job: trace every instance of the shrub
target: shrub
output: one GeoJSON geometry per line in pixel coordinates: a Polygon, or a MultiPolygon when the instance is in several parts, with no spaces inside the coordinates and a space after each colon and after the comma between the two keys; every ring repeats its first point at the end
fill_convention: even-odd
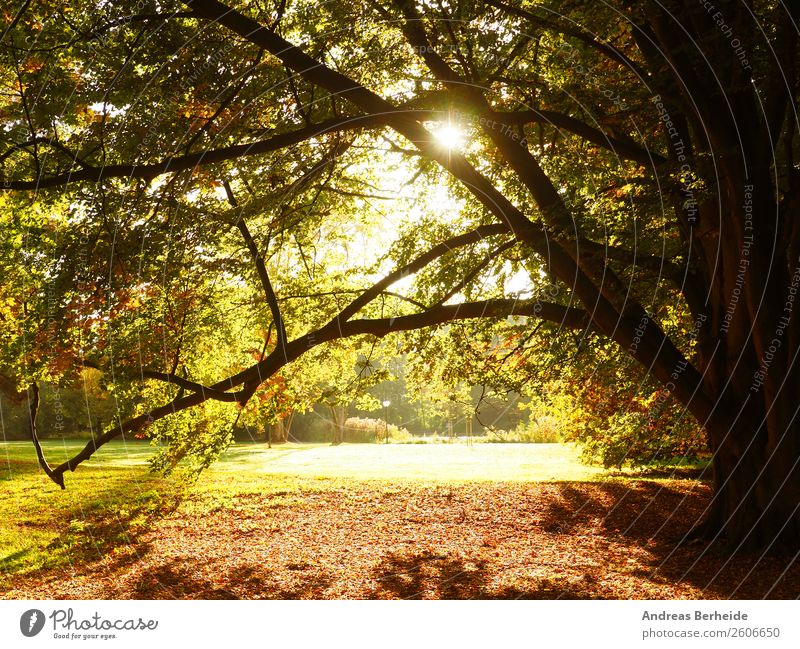
{"type": "MultiPolygon", "coordinates": [[[[385,442],[387,426],[385,420],[357,417],[351,417],[344,422],[343,441],[347,443],[372,443],[385,442]]],[[[393,424],[388,424],[389,441],[393,443],[405,443],[414,439],[407,429],[399,427],[393,424]]]]}
{"type": "Polygon", "coordinates": [[[588,461],[601,463],[606,467],[640,466],[679,459],[693,461],[706,453],[705,438],[699,425],[675,403],[662,401],[663,393],[656,392],[646,398],[633,399],[625,411],[608,413],[604,421],[597,417],[575,438],[582,444],[584,458],[588,461]]]}
{"type": "Polygon", "coordinates": [[[487,432],[486,442],[493,443],[559,443],[562,439],[559,426],[555,417],[545,415],[520,425],[512,431],[498,430],[487,432]]]}

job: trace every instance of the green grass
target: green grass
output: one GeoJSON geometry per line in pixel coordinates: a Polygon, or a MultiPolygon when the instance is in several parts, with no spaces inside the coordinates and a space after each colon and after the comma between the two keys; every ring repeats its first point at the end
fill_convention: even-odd
{"type": "MultiPolygon", "coordinates": [[[[169,508],[169,501],[175,502],[177,486],[148,473],[145,466],[148,448],[125,449],[122,444],[110,444],[109,453],[89,463],[86,470],[67,475],[68,489],[62,491],[38,469],[34,452],[30,443],[14,442],[0,445],[0,585],[4,579],[3,573],[24,573],[34,569],[68,565],[74,559],[116,544],[122,545],[146,528],[150,518],[169,508]]],[[[56,464],[82,446],[81,441],[64,443],[45,442],[44,447],[51,464],[56,464]]]]}
{"type": "MultiPolygon", "coordinates": [[[[360,445],[286,444],[268,450],[264,444],[237,444],[195,482],[187,485],[179,477],[165,478],[149,473],[147,462],[155,450],[145,442],[111,442],[66,479],[67,489],[62,491],[39,470],[32,445],[27,442],[0,443],[0,590],[11,583],[13,576],[49,568],[63,568],[117,553],[136,553],[136,540],[161,517],[176,509],[201,514],[227,505],[246,494],[270,494],[275,507],[311,492],[337,488],[355,478],[388,482],[407,480],[430,482],[505,481],[566,481],[599,479],[606,475],[602,469],[581,465],[577,449],[557,444],[512,444],[360,445]]],[[[45,454],[52,466],[79,451],[85,441],[44,441],[45,454]]]]}
{"type": "Polygon", "coordinates": [[[229,450],[215,467],[216,471],[234,471],[242,469],[269,474],[288,474],[311,477],[356,478],[364,479],[466,481],[480,480],[503,481],[564,481],[589,480],[605,473],[601,469],[580,464],[579,454],[573,447],[557,444],[515,444],[497,445],[483,444],[472,446],[461,443],[429,445],[371,444],[333,446],[325,445],[288,445],[270,450],[265,449],[263,445],[240,445],[229,450]]]}
{"type": "MultiPolygon", "coordinates": [[[[605,472],[601,469],[582,464],[575,447],[559,444],[484,444],[469,446],[463,443],[449,444],[413,445],[347,444],[332,446],[325,444],[284,444],[268,450],[264,444],[236,444],[224,454],[210,471],[250,472],[318,477],[343,477],[367,479],[415,479],[453,481],[487,480],[498,481],[567,481],[592,479],[605,472]]],[[[90,467],[122,469],[145,468],[154,448],[143,442],[110,442],[74,474],[67,474],[68,481],[90,467]]],[[[36,469],[34,451],[29,442],[10,442],[0,445],[0,479],[36,469]]],[[[75,454],[83,445],[80,441],[43,442],[45,453],[52,466],[75,454]]]]}

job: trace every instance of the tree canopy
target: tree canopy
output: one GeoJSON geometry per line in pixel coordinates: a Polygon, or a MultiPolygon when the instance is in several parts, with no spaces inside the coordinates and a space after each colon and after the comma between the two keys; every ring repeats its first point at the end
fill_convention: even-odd
{"type": "Polygon", "coordinates": [[[567,382],[574,397],[611,403],[621,417],[635,411],[634,429],[658,428],[663,407],[673,409],[673,437],[690,421],[704,430],[714,463],[715,498],[698,532],[743,547],[800,541],[800,424],[796,423],[800,326],[794,303],[800,279],[797,146],[798,7],[778,2],[641,2],[373,0],[350,2],[69,2],[49,0],[7,10],[1,39],[0,160],[2,247],[0,386],[8,396],[30,404],[30,429],[43,469],[58,484],[110,439],[132,432],[167,442],[166,464],[189,454],[205,465],[229,443],[232,423],[264,407],[277,417],[288,394],[299,405],[370,380],[369,360],[383,348],[406,354],[421,374],[437,372],[501,390],[550,381],[567,382]],[[118,410],[77,456],[53,468],[37,445],[38,384],[67,385],[86,367],[101,370],[118,410]]]}

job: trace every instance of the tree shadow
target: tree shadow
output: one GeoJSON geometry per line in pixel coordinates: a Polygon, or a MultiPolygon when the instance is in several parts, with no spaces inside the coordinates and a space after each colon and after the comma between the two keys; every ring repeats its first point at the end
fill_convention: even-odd
{"type": "Polygon", "coordinates": [[[88,499],[76,484],[74,503],[48,517],[31,521],[26,520],[16,523],[17,528],[30,530],[40,536],[50,536],[51,541],[25,548],[0,557],[0,572],[14,579],[16,574],[29,578],[60,570],[66,567],[91,570],[95,564],[103,563],[106,570],[112,571],[140,560],[149,550],[149,543],[144,541],[144,536],[150,531],[157,520],[171,514],[181,502],[180,490],[167,487],[162,481],[144,482],[140,491],[132,494],[130,481],[122,474],[115,476],[99,489],[95,488],[88,499]]]}
{"type": "MultiPolygon", "coordinates": [[[[672,592],[681,585],[690,586],[702,597],[727,599],[796,598],[800,595],[800,564],[795,556],[733,555],[722,545],[682,543],[688,532],[702,517],[710,497],[710,489],[702,483],[687,491],[685,484],[627,480],[603,482],[555,484],[536,506],[536,512],[519,511],[519,521],[502,521],[509,528],[497,534],[514,536],[527,529],[533,544],[529,554],[516,554],[523,579],[503,575],[503,561],[495,561],[493,557],[465,559],[429,552],[394,553],[386,555],[371,575],[379,584],[369,595],[375,598],[508,599],[625,599],[642,595],[630,586],[629,577],[649,586],[652,592],[672,592]],[[597,565],[585,573],[572,563],[582,553],[581,560],[592,559],[597,565]],[[603,548],[613,548],[617,563],[604,563],[603,548]],[[540,560],[537,551],[549,549],[552,553],[540,560]],[[599,541],[598,549],[586,552],[586,548],[599,541]],[[619,566],[620,557],[631,563],[619,566]]],[[[500,557],[507,551],[500,542],[496,548],[500,557]]]]}
{"type": "Polygon", "coordinates": [[[800,596],[800,563],[796,554],[781,555],[760,553],[732,554],[731,549],[722,543],[686,543],[687,535],[702,518],[710,499],[710,489],[700,484],[697,490],[688,491],[658,482],[628,480],[623,482],[564,484],[555,500],[547,504],[546,513],[541,522],[543,529],[554,534],[575,534],[590,527],[595,536],[628,546],[633,550],[646,548],[646,560],[632,574],[641,579],[666,585],[689,584],[698,588],[709,598],[738,599],[794,599],[800,596]]]}
{"type": "MultiPolygon", "coordinates": [[[[147,569],[147,576],[121,595],[128,598],[143,599],[198,599],[221,600],[256,599],[282,599],[289,600],[312,599],[323,599],[325,592],[332,584],[331,576],[315,571],[307,571],[288,585],[272,571],[261,566],[249,565],[228,566],[224,561],[206,565],[191,564],[187,561],[175,560],[147,569]]],[[[299,564],[289,564],[286,568],[300,573],[299,564]]]]}
{"type": "Polygon", "coordinates": [[[71,519],[64,530],[50,547],[65,549],[69,555],[70,562],[85,565],[111,558],[111,567],[120,567],[139,560],[149,550],[149,543],[143,540],[143,536],[152,529],[156,521],[172,513],[180,503],[180,496],[176,493],[149,490],[131,498],[125,493],[109,494],[110,498],[80,509],[77,516],[71,519]]]}
{"type": "Polygon", "coordinates": [[[632,469],[621,471],[609,471],[608,476],[631,479],[653,479],[676,480],[710,480],[712,473],[710,466],[677,466],[663,467],[652,466],[636,469],[632,469]]]}
{"type": "Polygon", "coordinates": [[[523,585],[510,585],[494,584],[494,573],[486,561],[473,561],[424,552],[418,553],[387,555],[371,575],[378,584],[367,596],[371,599],[439,599],[452,600],[475,599],[524,599],[539,600],[562,599],[590,599],[597,597],[587,588],[582,588],[580,584],[569,584],[553,578],[533,578],[523,585]]]}
{"type": "Polygon", "coordinates": [[[701,517],[708,500],[708,489],[702,486],[693,492],[654,482],[625,481],[598,483],[562,483],[549,501],[543,503],[540,525],[544,531],[554,534],[572,534],[591,530],[593,535],[625,542],[655,542],[676,544],[701,517]]]}

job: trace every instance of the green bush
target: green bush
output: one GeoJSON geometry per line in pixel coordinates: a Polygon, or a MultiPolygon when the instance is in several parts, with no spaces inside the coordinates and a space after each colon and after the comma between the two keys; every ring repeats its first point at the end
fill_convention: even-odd
{"type": "Polygon", "coordinates": [[[703,431],[694,420],[683,412],[679,406],[669,403],[662,408],[652,411],[640,410],[614,413],[609,417],[605,428],[598,427],[585,431],[581,438],[584,458],[592,462],[601,463],[606,467],[644,466],[654,463],[670,462],[678,459],[693,462],[706,453],[703,431]]]}
{"type": "Polygon", "coordinates": [[[511,431],[497,430],[487,432],[485,441],[489,443],[557,443],[563,440],[555,418],[546,416],[542,416],[533,421],[526,422],[511,431]]]}
{"type": "Polygon", "coordinates": [[[384,420],[358,417],[350,417],[344,422],[343,441],[347,443],[382,443],[386,441],[386,432],[388,427],[389,443],[405,443],[415,440],[408,430],[392,424],[387,425],[384,420]]]}

